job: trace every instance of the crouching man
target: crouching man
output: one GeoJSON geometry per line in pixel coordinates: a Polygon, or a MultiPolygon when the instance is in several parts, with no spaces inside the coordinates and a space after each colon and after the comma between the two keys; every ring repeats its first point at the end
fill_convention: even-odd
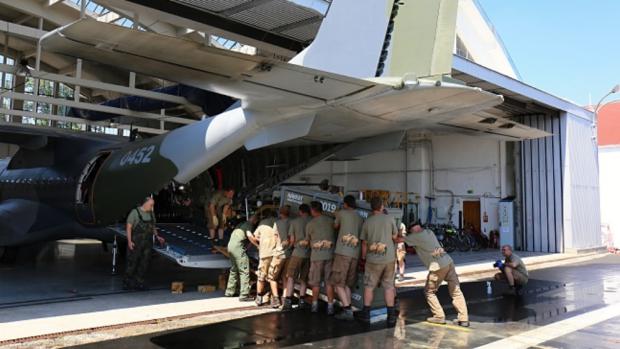
{"type": "Polygon", "coordinates": [[[434,233],[430,230],[424,229],[419,224],[415,224],[410,227],[409,234],[403,239],[407,244],[414,247],[418,256],[422,262],[429,270],[425,287],[425,296],[433,316],[427,319],[428,322],[438,324],[445,324],[445,314],[436,294],[440,286],[444,280],[447,281],[449,293],[452,299],[452,303],[458,314],[457,319],[453,320],[454,324],[465,327],[469,327],[468,312],[465,299],[461,290],[457,273],[452,259],[441,247],[434,233]]]}
{"type": "Polygon", "coordinates": [[[500,259],[493,265],[501,271],[494,276],[496,280],[506,281],[509,287],[508,291],[503,294],[516,296],[527,283],[529,279],[527,268],[520,257],[513,253],[512,247],[509,245],[503,245],[501,251],[505,259],[503,263],[500,259]]]}

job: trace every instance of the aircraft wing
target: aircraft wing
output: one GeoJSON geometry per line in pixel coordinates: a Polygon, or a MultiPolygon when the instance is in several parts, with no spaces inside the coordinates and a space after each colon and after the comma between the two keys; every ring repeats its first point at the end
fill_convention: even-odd
{"type": "Polygon", "coordinates": [[[51,32],[41,39],[42,47],[48,51],[121,67],[127,70],[158,77],[241,99],[243,108],[256,111],[263,115],[314,115],[314,121],[303,139],[312,142],[346,142],[362,138],[413,128],[428,129],[438,128],[463,133],[481,133],[515,140],[543,137],[546,133],[506,119],[494,125],[476,122],[475,113],[502,103],[503,97],[461,84],[431,81],[394,79],[358,79],[283,62],[274,57],[244,54],[208,46],[194,41],[126,28],[89,19],[83,19],[51,32]]]}
{"type": "Polygon", "coordinates": [[[126,138],[115,136],[74,131],[55,127],[47,127],[23,124],[0,122],[0,143],[14,144],[29,149],[37,149],[45,147],[48,143],[50,139],[74,140],[75,141],[105,145],[110,145],[126,141],[126,138]]]}

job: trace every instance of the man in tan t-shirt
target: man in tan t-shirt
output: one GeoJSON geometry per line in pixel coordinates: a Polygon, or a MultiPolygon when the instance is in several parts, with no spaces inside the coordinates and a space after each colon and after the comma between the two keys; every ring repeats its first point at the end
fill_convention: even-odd
{"type": "Polygon", "coordinates": [[[329,283],[334,286],[342,304],[342,312],[336,315],[336,319],[347,320],[354,320],[353,313],[351,306],[351,290],[355,285],[357,277],[357,270],[360,247],[359,237],[363,221],[356,209],[356,199],[352,196],[348,195],[344,197],[343,209],[337,212],[334,224],[334,228],[338,230],[338,234],[329,283]]]}
{"type": "Polygon", "coordinates": [[[469,328],[468,312],[465,299],[461,290],[459,281],[452,258],[445,252],[439,243],[434,233],[430,230],[422,228],[420,224],[413,224],[409,230],[409,234],[404,239],[408,246],[412,246],[416,249],[416,253],[420,259],[429,271],[425,287],[425,296],[433,316],[427,319],[428,322],[439,324],[445,324],[445,314],[436,294],[440,286],[444,280],[447,281],[449,293],[452,299],[452,303],[459,316],[453,321],[457,325],[469,328]]]}
{"type": "Polygon", "coordinates": [[[252,243],[258,246],[259,256],[259,264],[257,274],[257,291],[256,304],[259,306],[263,305],[263,297],[265,293],[265,283],[269,282],[271,290],[271,301],[273,307],[279,307],[279,303],[277,279],[280,270],[281,262],[280,256],[277,251],[281,246],[277,235],[274,229],[275,219],[271,211],[267,210],[263,212],[265,218],[261,220],[253,235],[248,237],[252,243]]]}
{"type": "Polygon", "coordinates": [[[232,200],[234,196],[234,189],[230,188],[223,190],[219,190],[214,193],[209,200],[208,205],[205,207],[210,237],[211,240],[216,240],[215,232],[217,229],[218,235],[218,241],[223,239],[224,231],[228,217],[232,203],[232,200]]]}
{"type": "Polygon", "coordinates": [[[308,283],[312,288],[312,300],[311,311],[315,313],[318,312],[318,301],[321,281],[324,281],[328,300],[328,307],[327,311],[328,315],[334,315],[334,293],[333,286],[328,282],[330,277],[334,246],[335,234],[333,226],[333,219],[323,214],[322,204],[317,201],[310,202],[312,220],[306,226],[306,239],[309,243],[311,249],[310,260],[310,267],[308,279],[308,283]]]}
{"type": "Polygon", "coordinates": [[[520,257],[513,252],[512,246],[508,245],[503,245],[501,251],[505,259],[504,262],[500,268],[500,272],[495,275],[496,280],[505,281],[509,284],[509,290],[503,294],[505,295],[513,296],[519,294],[522,287],[526,285],[529,279],[529,274],[525,265],[520,257]]]}
{"type": "Polygon", "coordinates": [[[398,234],[394,219],[383,212],[383,203],[381,198],[374,196],[371,200],[372,215],[367,219],[363,225],[360,240],[362,241],[361,258],[365,261],[364,282],[364,308],[360,313],[360,319],[367,321],[370,317],[370,309],[374,296],[374,289],[381,285],[384,290],[384,294],[387,310],[387,318],[388,324],[395,324],[397,319],[396,313],[394,307],[395,290],[394,279],[394,266],[396,258],[395,245],[398,234]]]}
{"type": "Polygon", "coordinates": [[[289,230],[288,234],[293,251],[291,256],[287,263],[287,268],[283,270],[286,280],[286,291],[282,311],[288,311],[292,309],[292,298],[294,290],[294,282],[298,281],[300,285],[299,294],[299,308],[303,309],[307,308],[307,304],[305,300],[307,289],[307,280],[309,272],[309,261],[310,253],[309,242],[304,238],[306,237],[305,230],[306,226],[311,219],[310,214],[310,207],[306,204],[301,204],[298,209],[298,217],[292,220],[289,225],[289,230]]]}

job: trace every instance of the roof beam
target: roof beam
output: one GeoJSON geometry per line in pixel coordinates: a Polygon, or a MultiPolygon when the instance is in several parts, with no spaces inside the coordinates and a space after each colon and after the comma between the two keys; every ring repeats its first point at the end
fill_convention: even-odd
{"type": "Polygon", "coordinates": [[[248,2],[237,5],[230,8],[216,13],[226,16],[234,15],[234,14],[245,11],[246,10],[257,7],[266,3],[274,1],[275,0],[253,0],[248,2]]]}
{"type": "Polygon", "coordinates": [[[323,17],[319,16],[315,16],[300,21],[287,24],[271,29],[272,31],[280,33],[284,31],[296,28],[321,21],[323,17]]]}
{"type": "Polygon", "coordinates": [[[0,21],[0,31],[15,36],[22,38],[33,40],[37,40],[47,32],[45,31],[30,27],[1,20],[0,21]]]}

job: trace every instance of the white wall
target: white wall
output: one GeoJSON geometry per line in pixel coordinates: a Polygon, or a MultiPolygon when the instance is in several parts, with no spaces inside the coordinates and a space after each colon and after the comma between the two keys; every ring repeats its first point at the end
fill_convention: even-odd
{"type": "Polygon", "coordinates": [[[582,249],[602,246],[601,239],[601,226],[598,169],[598,152],[592,122],[568,113],[562,113],[561,117],[565,128],[564,155],[563,169],[564,173],[564,226],[565,246],[566,250],[582,249]]]}
{"type": "Polygon", "coordinates": [[[600,197],[601,221],[601,225],[605,227],[609,227],[613,244],[616,248],[620,248],[620,181],[618,180],[620,172],[620,144],[613,146],[609,146],[599,147],[598,152],[599,163],[600,197]]]}
{"type": "MultiPolygon", "coordinates": [[[[435,188],[452,190],[456,196],[452,219],[454,224],[458,224],[458,214],[462,207],[462,200],[481,200],[481,216],[487,211],[488,221],[480,223],[483,231],[498,229],[498,202],[502,193],[513,192],[512,183],[506,189],[506,159],[504,142],[489,138],[460,135],[431,136],[435,176],[435,188]]],[[[429,142],[411,140],[405,157],[405,150],[398,150],[373,154],[363,157],[359,161],[336,162],[321,162],[290,179],[291,182],[318,182],[326,177],[334,185],[343,186],[347,192],[370,189],[398,192],[415,192],[420,206],[420,217],[425,223],[427,214],[427,201],[424,197],[430,194],[430,183],[431,167],[429,142]]],[[[438,222],[446,221],[451,200],[451,194],[436,191],[433,206],[437,208],[438,222]]]]}

